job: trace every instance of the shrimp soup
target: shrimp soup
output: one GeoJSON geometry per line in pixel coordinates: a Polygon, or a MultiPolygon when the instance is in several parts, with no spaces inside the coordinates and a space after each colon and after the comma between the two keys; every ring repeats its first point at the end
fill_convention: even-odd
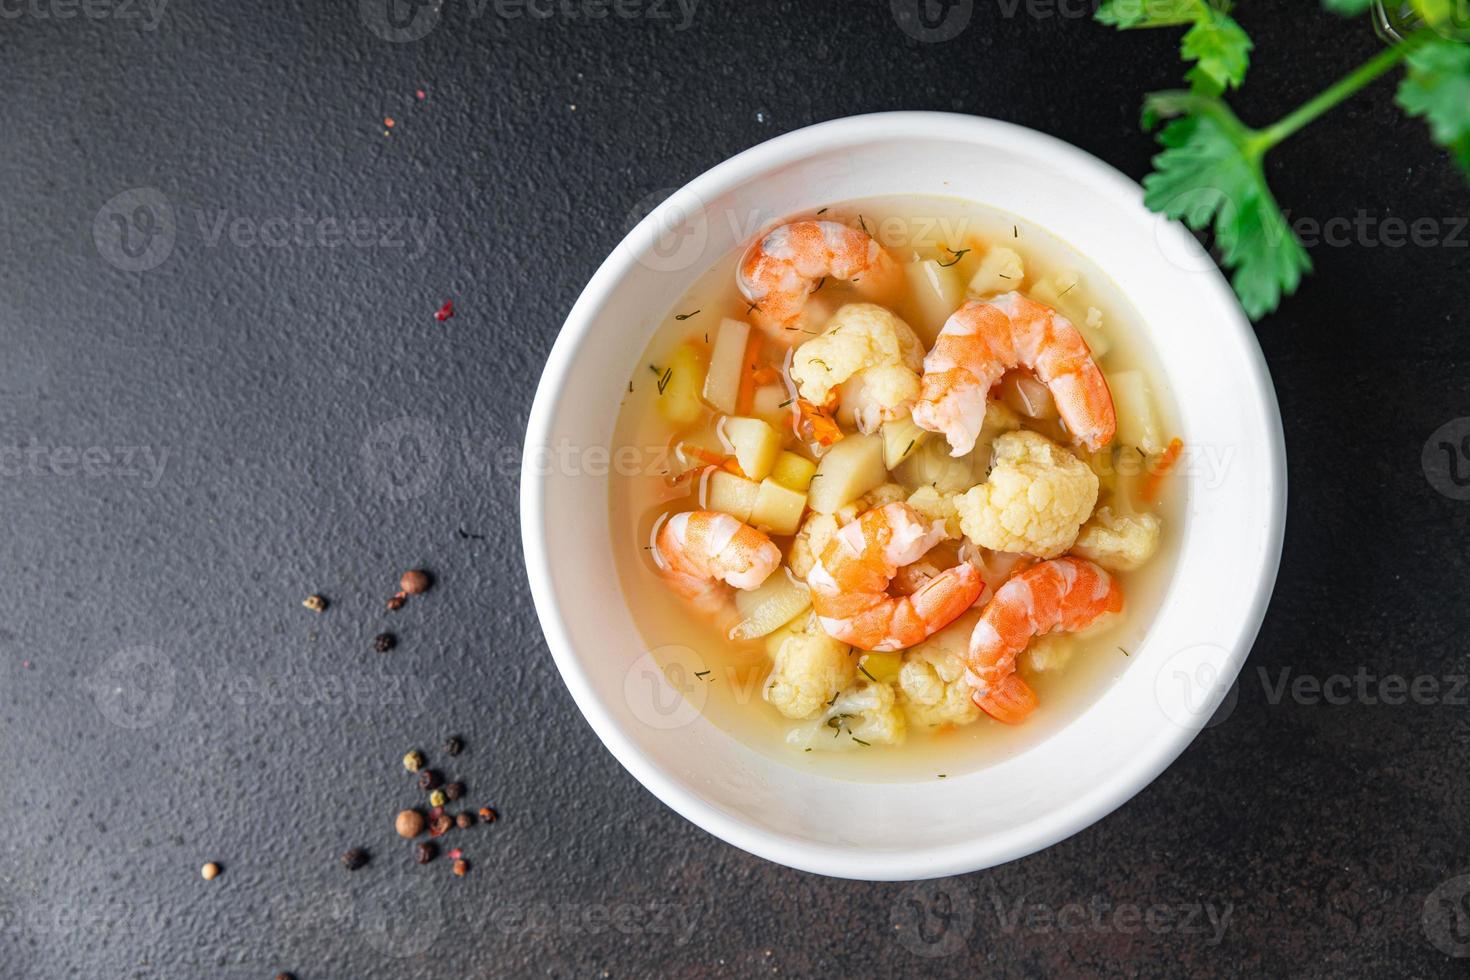
{"type": "Polygon", "coordinates": [[[912,197],[862,200],[792,217],[710,268],[666,316],[632,373],[615,427],[613,452],[653,462],[615,471],[610,490],[612,540],[624,594],[648,647],[670,682],[716,724],[761,753],[833,776],[866,780],[934,780],[983,766],[1032,745],[1080,713],[1124,670],[1165,596],[1182,524],[1184,482],[1168,474],[1179,453],[1171,398],[1117,288],[1067,244],[1011,215],[961,200],[912,197]]]}

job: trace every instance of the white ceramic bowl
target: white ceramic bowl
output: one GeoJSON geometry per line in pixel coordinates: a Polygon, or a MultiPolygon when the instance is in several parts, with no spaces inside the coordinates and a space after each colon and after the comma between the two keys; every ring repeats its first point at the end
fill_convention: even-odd
{"type": "Polygon", "coordinates": [[[940,113],[889,113],[833,121],[788,134],[749,150],[698,177],[650,213],[601,266],[575,305],[549,357],[529,419],[521,491],[522,530],[528,576],[549,649],[580,710],[616,758],[662,801],[711,834],[766,859],[824,875],[877,880],[917,879],[973,871],[1024,856],[1087,827],[1132,797],[1174,760],[1211,717],[1241,668],[1265,613],[1279,560],[1285,513],[1284,445],[1274,392],[1256,340],[1225,282],[1190,235],[1144,210],[1139,186],[1093,157],[1053,138],[998,121],[940,113]],[[1083,713],[1047,740],[997,765],[947,780],[868,784],[822,778],[756,754],[690,709],[668,713],[673,690],[639,680],[644,645],[622,598],[609,547],[606,457],[621,396],[654,329],[697,277],[772,220],[835,202],[887,194],[938,194],[967,198],[1014,213],[1064,238],[1109,274],[1137,309],[1177,401],[1183,440],[1197,455],[1186,469],[1189,500],[1177,572],[1154,624],[1124,673],[1083,713]]]}

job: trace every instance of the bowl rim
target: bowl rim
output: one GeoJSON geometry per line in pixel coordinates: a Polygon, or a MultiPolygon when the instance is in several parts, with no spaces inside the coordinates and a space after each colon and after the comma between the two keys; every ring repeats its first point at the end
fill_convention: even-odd
{"type": "MultiPolygon", "coordinates": [[[[527,422],[519,491],[523,555],[535,608],[552,657],[579,710],[617,761],[660,801],[703,830],[754,855],[795,869],[828,876],[869,880],[912,880],[961,874],[1009,862],[1051,846],[1097,822],[1147,787],[1186,749],[1209,720],[1230,687],[1222,683],[1193,709],[1194,717],[1114,771],[1113,778],[1073,804],[1007,833],[940,848],[917,847],[866,854],[857,862],[850,850],[782,836],[751,825],[712,806],[645,756],[604,708],[577,662],[555,595],[545,539],[544,487],[549,477],[534,464],[533,453],[548,441],[564,383],[582,340],[595,323],[593,314],[638,260],[633,241],[646,240],[680,199],[713,200],[739,183],[809,156],[898,130],[919,132],[940,141],[1010,143],[1086,172],[1145,218],[1141,186],[1104,161],[1054,136],[1001,120],[946,112],[898,111],[844,117],[791,131],[745,150],[697,176],[650,213],[619,242],[595,272],[569,312],[547,358],[527,422]]],[[[1267,466],[1273,493],[1256,583],[1230,650],[1229,677],[1234,682],[1258,635],[1275,585],[1284,538],[1287,493],[1285,443],[1277,397],[1259,342],[1222,274],[1208,262],[1208,271],[1194,278],[1192,288],[1209,296],[1210,305],[1222,307],[1250,368],[1247,378],[1268,422],[1267,466]]],[[[1167,222],[1157,229],[1161,244],[1205,258],[1199,243],[1177,222],[1167,222]]]]}

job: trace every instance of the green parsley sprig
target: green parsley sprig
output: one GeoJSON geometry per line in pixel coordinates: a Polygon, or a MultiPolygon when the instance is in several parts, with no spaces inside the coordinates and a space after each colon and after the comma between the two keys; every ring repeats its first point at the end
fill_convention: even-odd
{"type": "MultiPolygon", "coordinates": [[[[1210,231],[1241,303],[1253,320],[1274,310],[1312,268],[1311,260],[1270,191],[1263,165],[1269,150],[1402,63],[1406,70],[1396,101],[1408,114],[1426,119],[1432,136],[1470,177],[1470,45],[1463,43],[1470,20],[1470,0],[1411,0],[1415,22],[1407,35],[1283,118],[1264,128],[1250,128],[1238,118],[1222,96],[1244,82],[1254,44],[1233,17],[1231,0],[1105,0],[1096,13],[1097,21],[1121,30],[1189,26],[1181,42],[1181,59],[1192,64],[1186,75],[1189,90],[1155,92],[1145,97],[1142,119],[1145,130],[1157,130],[1161,150],[1144,182],[1146,206],[1200,231],[1210,231]]],[[[1361,15],[1373,7],[1373,0],[1322,0],[1329,10],[1345,16],[1361,15]]]]}

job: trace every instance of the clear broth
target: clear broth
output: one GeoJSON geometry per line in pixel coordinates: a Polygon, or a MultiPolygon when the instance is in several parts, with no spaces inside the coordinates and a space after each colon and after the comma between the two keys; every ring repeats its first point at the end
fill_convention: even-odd
{"type": "MultiPolygon", "coordinates": [[[[1037,693],[1041,705],[1023,725],[1009,727],[986,716],[969,725],[931,733],[911,724],[903,745],[832,751],[803,751],[787,745],[787,732],[810,723],[785,718],[761,697],[771,665],[763,640],[736,643],[693,613],[662,582],[649,547],[656,522],[667,513],[698,506],[689,481],[670,485],[668,459],[660,455],[681,437],[657,410],[660,365],[686,340],[712,339],[722,317],[745,319],[750,306],[736,287],[736,268],[744,249],[723,256],[667,314],[630,372],[630,391],[623,398],[614,432],[613,453],[623,450],[642,461],[635,474],[616,467],[609,492],[612,542],[624,596],[649,650],[679,690],[702,684],[703,716],[748,746],[783,763],[832,777],[865,781],[921,781],[962,774],[1006,759],[1047,738],[1085,710],[1129,667],[1129,653],[1144,641],[1173,574],[1184,511],[1182,480],[1169,479],[1152,510],[1163,519],[1163,533],[1158,551],[1140,570],[1117,574],[1127,598],[1124,613],[1109,625],[1081,636],[1070,662],[1058,671],[1022,673],[1037,693]]],[[[952,264],[967,284],[990,247],[1005,246],[1022,255],[1026,276],[1013,287],[1032,294],[1039,283],[1073,271],[1080,277],[1057,305],[1078,323],[1090,306],[1102,311],[1102,331],[1110,346],[1097,360],[1106,375],[1132,369],[1143,373],[1165,436],[1177,433],[1175,407],[1157,365],[1139,334],[1136,314],[1115,285],[1084,257],[1055,236],[1008,213],[960,199],[916,196],[876,198],[831,205],[821,219],[865,225],[901,264],[921,257],[952,264]]],[[[925,329],[918,301],[906,291],[904,299],[887,304],[931,345],[936,328],[925,329]]],[[[849,283],[827,282],[818,295],[833,309],[848,301],[865,301],[849,283]]],[[[789,538],[776,538],[785,553],[789,538]]]]}

